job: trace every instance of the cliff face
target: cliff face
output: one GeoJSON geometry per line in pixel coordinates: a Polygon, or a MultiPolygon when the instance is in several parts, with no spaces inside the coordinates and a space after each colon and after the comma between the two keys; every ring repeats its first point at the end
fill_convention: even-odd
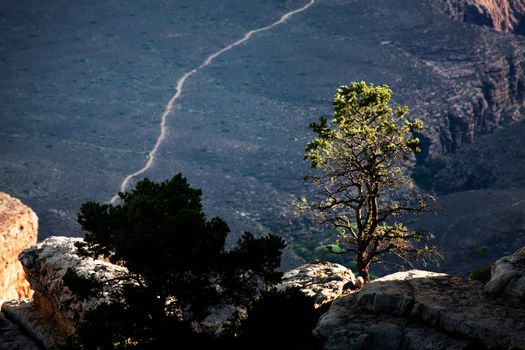
{"type": "MultiPolygon", "coordinates": [[[[505,48],[497,42],[503,38],[494,39],[482,34],[487,41],[479,41],[479,47],[469,59],[473,64],[469,64],[462,59],[451,59],[439,68],[445,75],[461,84],[457,79],[464,79],[467,84],[458,95],[457,99],[453,96],[449,101],[451,107],[448,113],[448,127],[442,129],[440,138],[444,147],[443,154],[453,151],[463,144],[472,142],[477,136],[491,132],[503,124],[521,119],[523,115],[525,100],[525,70],[523,44],[521,38],[509,36],[504,40],[511,44],[505,48]],[[475,84],[468,84],[470,78],[474,78],[475,84]],[[470,96],[465,95],[465,87],[470,91],[470,96]]],[[[444,12],[454,19],[493,29],[498,31],[525,35],[525,0],[438,0],[434,3],[438,10],[444,12]]]]}
{"type": "Polygon", "coordinates": [[[19,253],[26,248],[36,243],[37,239],[38,225],[38,218],[34,212],[20,201],[4,193],[0,193],[0,303],[4,300],[27,298],[33,294],[29,284],[26,280],[24,271],[18,259],[19,253]]]}
{"type": "Polygon", "coordinates": [[[525,35],[525,0],[443,0],[440,5],[442,10],[449,14],[452,18],[466,22],[475,24],[490,28],[499,31],[525,35]]]}
{"type": "MultiPolygon", "coordinates": [[[[416,41],[403,43],[403,49],[409,53],[418,56],[422,64],[431,72],[436,82],[434,91],[417,92],[411,105],[414,112],[425,121],[427,128],[424,139],[431,156],[452,153],[462,146],[471,143],[481,135],[490,133],[500,126],[507,125],[523,119],[525,108],[525,38],[517,35],[495,33],[480,27],[466,28],[463,32],[455,29],[445,22],[436,22],[433,26],[439,28],[433,35],[439,34],[443,38],[430,45],[424,42],[437,39],[429,34],[424,34],[416,41]],[[462,36],[469,37],[470,45],[466,47],[463,41],[459,40],[462,36]]],[[[423,158],[429,155],[422,154],[423,158]]]]}
{"type": "Polygon", "coordinates": [[[443,147],[442,153],[453,152],[461,146],[473,142],[477,137],[491,132],[501,125],[516,121],[522,118],[523,108],[525,101],[525,63],[523,50],[518,47],[513,47],[505,52],[495,49],[488,49],[483,61],[474,63],[473,67],[477,66],[476,78],[470,82],[468,78],[462,75],[466,72],[459,73],[465,68],[461,62],[455,61],[436,63],[445,74],[452,74],[449,78],[460,86],[464,85],[458,95],[451,95],[449,102],[449,107],[445,121],[445,127],[441,129],[440,140],[443,147]]]}

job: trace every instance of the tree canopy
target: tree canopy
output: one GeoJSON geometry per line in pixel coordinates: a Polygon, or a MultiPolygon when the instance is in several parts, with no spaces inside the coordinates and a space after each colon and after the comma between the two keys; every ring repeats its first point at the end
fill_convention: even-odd
{"type": "Polygon", "coordinates": [[[431,233],[409,228],[398,220],[404,214],[425,212],[431,210],[431,198],[419,193],[411,178],[406,173],[406,168],[413,160],[415,154],[421,150],[419,140],[413,133],[422,131],[423,123],[420,119],[410,120],[406,118],[408,111],[407,106],[392,108],[389,104],[392,94],[388,86],[376,86],[361,81],[338,87],[333,102],[334,116],[330,123],[325,116],[318,121],[311,123],[310,127],[316,136],[306,147],[305,159],[318,171],[308,177],[317,187],[316,197],[309,201],[304,199],[301,206],[314,212],[323,224],[329,224],[340,232],[339,244],[344,250],[355,254],[359,273],[365,281],[369,281],[369,266],[373,263],[385,261],[384,254],[390,254],[406,262],[437,256],[437,250],[426,243],[433,237],[431,233]]]}

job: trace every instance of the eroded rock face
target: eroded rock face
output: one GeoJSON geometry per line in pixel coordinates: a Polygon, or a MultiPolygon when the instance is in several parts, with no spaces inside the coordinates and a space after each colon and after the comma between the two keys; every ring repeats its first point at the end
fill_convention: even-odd
{"type": "Polygon", "coordinates": [[[21,253],[19,257],[26,273],[27,278],[34,292],[33,300],[17,301],[2,304],[2,311],[27,329],[46,347],[50,347],[62,344],[71,336],[75,335],[77,327],[82,321],[86,311],[90,310],[105,302],[111,302],[110,291],[114,288],[118,288],[118,282],[111,284],[104,284],[104,289],[101,296],[84,298],[74,293],[65,283],[63,278],[69,268],[79,276],[92,277],[99,281],[113,280],[122,274],[126,273],[127,269],[104,261],[79,256],[74,244],[82,240],[81,238],[63,237],[50,237],[42,242],[32,246],[21,253]]]}
{"type": "Polygon", "coordinates": [[[525,35],[525,0],[442,0],[441,8],[453,18],[459,20],[495,29],[497,31],[510,32],[525,35]]]}
{"type": "Polygon", "coordinates": [[[501,258],[494,263],[491,268],[491,278],[484,288],[485,292],[491,295],[498,296],[498,295],[518,297],[525,301],[525,248],[524,246],[512,255],[501,258]]]}
{"type": "Polygon", "coordinates": [[[28,207],[19,200],[8,195],[0,192],[0,304],[6,300],[26,298],[31,296],[32,294],[29,284],[26,280],[22,266],[18,260],[19,253],[24,249],[36,243],[38,231],[38,219],[35,213],[28,207]]]}
{"type": "Polygon", "coordinates": [[[358,293],[343,297],[333,302],[328,312],[322,316],[314,333],[326,338],[325,349],[434,349],[525,349],[525,305],[508,298],[490,298],[483,294],[483,283],[451,276],[424,271],[412,270],[387,276],[369,283],[358,293]]]}
{"type": "Polygon", "coordinates": [[[299,287],[306,295],[315,297],[315,307],[318,307],[339,297],[347,291],[357,289],[355,276],[351,270],[341,265],[335,263],[322,262],[318,263],[313,263],[302,265],[285,273],[283,277],[282,287],[299,287]]]}

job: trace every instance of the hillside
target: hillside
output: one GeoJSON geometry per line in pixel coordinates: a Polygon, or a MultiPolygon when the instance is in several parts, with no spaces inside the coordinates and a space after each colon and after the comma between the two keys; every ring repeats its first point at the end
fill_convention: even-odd
{"type": "MultiPolygon", "coordinates": [[[[144,175],[159,181],[181,171],[195,187],[203,189],[208,214],[223,216],[237,233],[244,229],[258,232],[271,231],[282,235],[295,244],[318,235],[309,222],[294,216],[292,202],[309,191],[302,179],[308,168],[301,158],[307,141],[312,137],[306,126],[322,114],[331,114],[331,98],[338,85],[360,80],[391,85],[397,102],[410,106],[413,116],[423,117],[427,126],[424,152],[420,160],[454,151],[488,133],[522,119],[525,94],[525,38],[458,21],[435,9],[436,1],[396,0],[319,0],[309,10],[231,50],[187,81],[185,90],[168,121],[168,134],[153,168],[144,175]]],[[[143,167],[159,133],[159,120],[179,78],[201,64],[206,57],[240,38],[249,31],[275,22],[282,14],[305,5],[307,1],[223,1],[219,7],[212,1],[142,2],[119,4],[99,0],[85,4],[61,0],[46,5],[24,0],[0,5],[0,75],[0,100],[4,106],[0,114],[0,190],[13,194],[33,207],[41,219],[41,239],[53,234],[81,235],[74,219],[81,203],[88,199],[107,201],[115,194],[125,176],[143,167]]]]}
{"type": "Polygon", "coordinates": [[[439,240],[446,257],[443,266],[447,272],[466,273],[469,269],[493,262],[498,256],[507,254],[525,244],[525,185],[524,168],[525,150],[523,146],[525,131],[525,123],[521,122],[510,127],[498,129],[492,134],[483,136],[471,144],[464,147],[453,155],[449,155],[447,165],[434,176],[434,187],[439,193],[438,198],[441,209],[439,215],[422,219],[420,225],[439,233],[439,240]]]}

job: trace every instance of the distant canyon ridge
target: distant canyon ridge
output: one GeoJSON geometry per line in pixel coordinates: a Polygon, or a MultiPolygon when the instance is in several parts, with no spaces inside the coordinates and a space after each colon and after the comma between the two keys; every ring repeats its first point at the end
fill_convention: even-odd
{"type": "Polygon", "coordinates": [[[521,35],[525,35],[525,0],[443,0],[440,5],[442,10],[453,18],[459,20],[487,27],[499,31],[517,34],[521,35]]]}
{"type": "Polygon", "coordinates": [[[525,0],[500,1],[496,0],[432,0],[432,7],[436,13],[442,13],[454,19],[483,27],[479,29],[473,27],[458,33],[450,27],[440,31],[444,23],[437,21],[431,21],[428,29],[422,29],[413,42],[403,42],[402,49],[417,57],[419,62],[434,72],[433,77],[441,81],[439,89],[444,89],[446,96],[440,97],[438,92],[432,95],[421,95],[419,100],[415,100],[413,110],[423,116],[429,125],[427,132],[428,153],[423,154],[423,160],[442,154],[452,153],[465,144],[471,143],[479,136],[492,132],[497,128],[523,119],[525,108],[525,37],[519,35],[497,34],[482,28],[488,28],[496,31],[517,34],[525,34],[525,0]],[[442,35],[441,39],[432,37],[431,33],[442,35]]]}

